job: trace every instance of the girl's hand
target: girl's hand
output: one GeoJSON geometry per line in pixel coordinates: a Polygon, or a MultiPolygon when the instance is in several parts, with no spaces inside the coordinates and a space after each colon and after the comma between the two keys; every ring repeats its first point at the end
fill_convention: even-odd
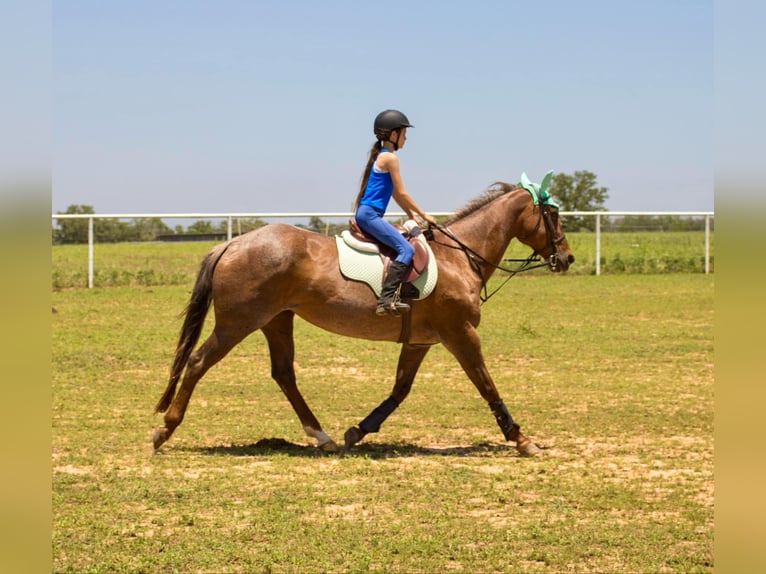
{"type": "Polygon", "coordinates": [[[435,225],[437,224],[436,219],[432,216],[426,213],[424,213],[421,217],[421,219],[428,223],[430,225],[435,225]]]}

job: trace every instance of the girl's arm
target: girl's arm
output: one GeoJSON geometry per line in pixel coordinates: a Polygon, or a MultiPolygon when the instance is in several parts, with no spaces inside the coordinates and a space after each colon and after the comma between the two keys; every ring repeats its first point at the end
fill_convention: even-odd
{"type": "Polygon", "coordinates": [[[396,202],[407,214],[411,220],[416,215],[431,224],[435,224],[436,220],[419,207],[412,197],[406,191],[401,177],[398,158],[395,154],[389,153],[379,158],[379,167],[389,172],[391,176],[393,185],[393,192],[392,197],[396,202]]]}

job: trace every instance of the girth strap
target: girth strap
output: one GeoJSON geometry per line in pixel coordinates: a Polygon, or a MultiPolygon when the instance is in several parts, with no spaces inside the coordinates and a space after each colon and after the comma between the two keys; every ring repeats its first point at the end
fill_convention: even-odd
{"type": "Polygon", "coordinates": [[[401,328],[399,338],[397,342],[405,344],[409,343],[411,332],[411,312],[401,314],[401,328]]]}

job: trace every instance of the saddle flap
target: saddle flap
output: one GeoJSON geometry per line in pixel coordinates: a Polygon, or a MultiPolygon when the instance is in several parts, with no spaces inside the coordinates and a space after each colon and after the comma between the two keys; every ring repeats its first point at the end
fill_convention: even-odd
{"type": "Polygon", "coordinates": [[[411,281],[418,277],[427,267],[429,260],[429,253],[426,246],[424,238],[421,236],[409,238],[409,243],[414,247],[414,254],[410,271],[407,273],[406,281],[411,281]]]}

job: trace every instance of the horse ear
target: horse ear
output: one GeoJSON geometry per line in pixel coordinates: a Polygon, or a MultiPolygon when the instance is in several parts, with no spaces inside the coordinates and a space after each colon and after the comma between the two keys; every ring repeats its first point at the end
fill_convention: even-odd
{"type": "Polygon", "coordinates": [[[553,172],[553,170],[549,170],[545,175],[542,180],[540,185],[539,192],[541,197],[547,197],[547,189],[549,185],[553,172]]]}
{"type": "Polygon", "coordinates": [[[520,181],[520,185],[526,189],[530,189],[532,185],[532,183],[525,172],[524,171],[521,175],[520,181]]]}
{"type": "Polygon", "coordinates": [[[539,197],[537,191],[537,185],[531,182],[525,172],[523,172],[520,179],[520,185],[529,192],[535,205],[539,204],[539,197]]]}

